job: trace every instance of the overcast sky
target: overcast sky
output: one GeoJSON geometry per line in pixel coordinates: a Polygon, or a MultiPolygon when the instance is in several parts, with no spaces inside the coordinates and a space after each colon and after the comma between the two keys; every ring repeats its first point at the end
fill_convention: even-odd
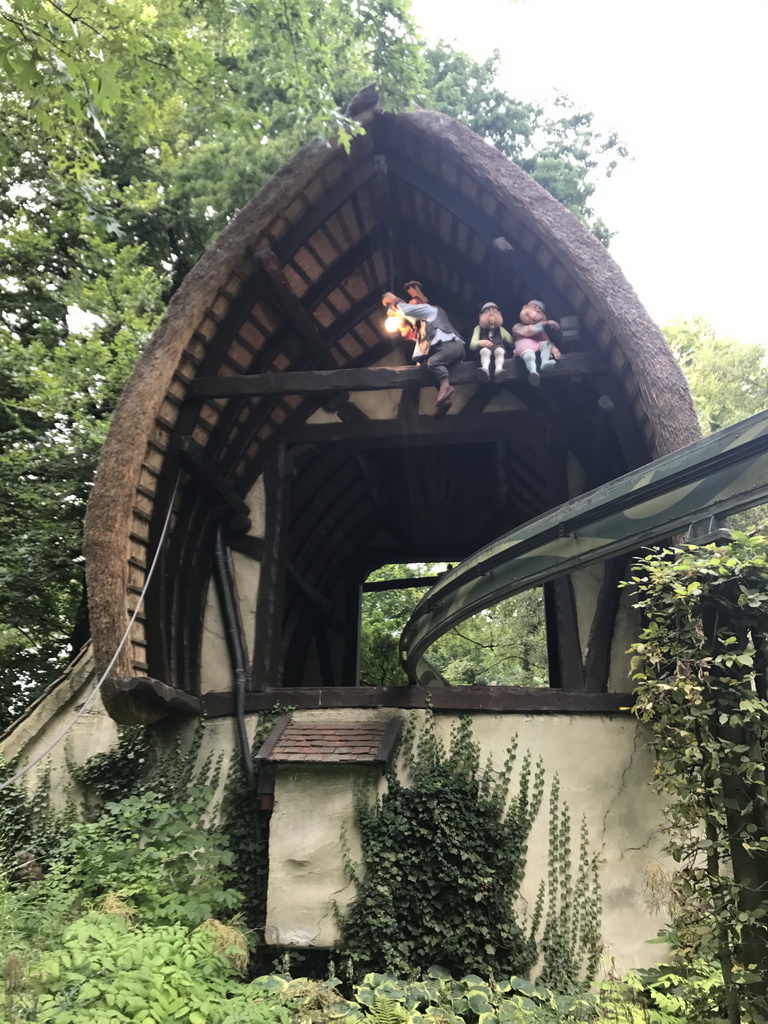
{"type": "Polygon", "coordinates": [[[662,325],[677,316],[709,315],[720,335],[768,344],[766,299],[768,268],[768,143],[765,130],[768,119],[768,0],[470,0],[412,0],[413,13],[429,43],[443,38],[481,60],[497,47],[501,52],[501,85],[522,101],[548,101],[556,90],[566,94],[581,108],[594,113],[598,129],[617,129],[632,155],[598,191],[593,205],[616,235],[609,249],[653,317],[662,325]]]}

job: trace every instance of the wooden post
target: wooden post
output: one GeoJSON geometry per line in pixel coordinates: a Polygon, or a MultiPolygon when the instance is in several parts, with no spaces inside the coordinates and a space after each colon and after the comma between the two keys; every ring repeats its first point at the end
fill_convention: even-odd
{"type": "Polygon", "coordinates": [[[285,557],[288,496],[288,479],[285,448],[281,444],[274,459],[265,472],[266,525],[264,544],[264,556],[261,566],[256,616],[256,632],[252,676],[252,688],[257,690],[272,689],[282,684],[281,649],[284,587],[285,583],[285,557]]]}

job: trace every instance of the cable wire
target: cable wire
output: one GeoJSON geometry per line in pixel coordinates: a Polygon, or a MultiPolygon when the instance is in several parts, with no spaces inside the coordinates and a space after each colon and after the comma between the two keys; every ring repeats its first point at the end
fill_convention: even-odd
{"type": "Polygon", "coordinates": [[[112,669],[129,636],[142,604],[161,553],[169,525],[180,481],[180,472],[175,482],[168,509],[156,550],[135,608],[123,635],[108,665],[82,706],[69,723],[44,751],[9,779],[0,784],[0,792],[17,782],[50,753],[62,740],[91,706],[112,669]]]}

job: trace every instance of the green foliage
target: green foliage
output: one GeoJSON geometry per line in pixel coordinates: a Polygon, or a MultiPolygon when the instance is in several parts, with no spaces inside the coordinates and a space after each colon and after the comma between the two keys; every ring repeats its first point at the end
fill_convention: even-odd
{"type": "Polygon", "coordinates": [[[718,337],[710,323],[704,317],[695,317],[690,320],[677,320],[665,326],[664,334],[687,377],[703,432],[707,434],[733,424],[768,407],[768,366],[766,362],[766,349],[760,345],[743,343],[733,339],[718,337]]]}
{"type": "MultiPolygon", "coordinates": [[[[581,978],[594,979],[602,946],[600,931],[601,905],[597,855],[590,856],[586,820],[582,818],[577,876],[574,880],[572,864],[570,812],[567,803],[561,802],[559,780],[556,775],[552,783],[550,799],[549,850],[546,914],[540,946],[544,958],[539,978],[541,983],[559,992],[575,991],[581,978]]],[[[539,913],[544,892],[540,896],[539,913]]]]}
{"type": "Polygon", "coordinates": [[[650,726],[656,757],[655,782],[667,801],[665,812],[668,847],[679,866],[675,895],[676,932],[685,956],[716,955],[722,968],[727,1001],[732,1020],[737,1000],[755,1021],[768,1016],[768,809],[765,781],[765,746],[768,741],[768,689],[766,685],[766,656],[768,633],[768,559],[766,538],[736,534],[731,545],[686,548],[649,554],[634,566],[632,583],[647,624],[638,643],[632,646],[634,678],[637,685],[636,715],[650,726]]]}
{"type": "Polygon", "coordinates": [[[29,989],[14,998],[6,995],[6,1019],[11,1021],[34,1020],[44,1024],[101,1024],[106,1021],[164,1024],[170,1020],[193,1024],[289,1024],[289,1012],[259,989],[258,994],[240,982],[230,955],[216,947],[215,932],[204,928],[189,929],[181,924],[132,926],[122,915],[91,912],[77,919],[64,931],[59,948],[43,956],[29,971],[29,989]]]}
{"type": "MultiPolygon", "coordinates": [[[[152,757],[152,747],[148,730],[142,726],[124,726],[118,728],[118,741],[115,747],[89,758],[81,765],[72,762],[68,764],[69,772],[91,799],[95,798],[100,806],[109,801],[114,801],[138,791],[144,778],[149,774],[152,757]]],[[[187,781],[189,775],[176,776],[187,781]]]]}
{"type": "Polygon", "coordinates": [[[167,803],[154,793],[128,797],[116,803],[107,803],[98,821],[75,823],[63,850],[64,864],[56,867],[64,881],[77,888],[91,901],[114,892],[138,910],[148,922],[163,924],[177,921],[190,927],[209,917],[237,910],[241,895],[230,887],[232,855],[222,834],[202,828],[201,823],[213,796],[212,788],[203,786],[195,789],[184,803],[178,806],[167,803]]]}
{"type": "MultiPolygon", "coordinates": [[[[694,957],[685,962],[666,964],[628,972],[620,981],[601,982],[598,988],[599,1019],[625,1021],[629,1024],[685,1024],[696,1021],[714,1021],[726,1019],[723,998],[723,979],[719,965],[700,957],[694,957]]],[[[672,937],[663,933],[663,941],[672,937]]]]}
{"type": "Polygon", "coordinates": [[[447,1024],[553,1024],[559,1022],[586,1021],[594,1018],[595,1000],[587,994],[579,992],[561,996],[543,985],[514,976],[502,981],[485,981],[474,973],[455,979],[445,967],[434,965],[425,970],[421,980],[402,980],[391,974],[369,973],[354,990],[353,1001],[347,1004],[346,1020],[377,1024],[425,1024],[437,1021],[447,1024]]]}
{"type": "MultiPolygon", "coordinates": [[[[454,627],[429,650],[429,661],[451,685],[489,685],[546,686],[549,682],[546,643],[546,630],[542,590],[534,589],[518,595],[474,616],[459,628],[454,627]]],[[[407,685],[407,677],[399,662],[399,638],[407,619],[426,591],[426,587],[368,592],[363,597],[361,628],[361,679],[365,685],[386,686],[407,685]]],[[[367,580],[373,582],[435,575],[445,571],[445,563],[411,563],[385,566],[371,573],[367,580]]]]}
{"type": "Polygon", "coordinates": [[[533,773],[529,754],[523,758],[516,790],[507,803],[517,751],[513,742],[501,773],[495,779],[489,767],[480,772],[479,750],[466,719],[454,728],[448,750],[436,734],[434,717],[430,715],[415,744],[412,734],[406,739],[404,761],[413,783],[406,788],[391,771],[386,795],[372,807],[361,794],[356,804],[365,874],[348,860],[348,867],[358,891],[342,922],[342,944],[355,961],[404,974],[415,968],[424,969],[437,958],[453,971],[471,968],[491,974],[529,971],[537,956],[534,935],[525,933],[516,918],[513,903],[522,882],[527,839],[542,797],[543,769],[539,764],[533,773]]]}
{"type": "MultiPolygon", "coordinates": [[[[74,810],[70,806],[58,812],[51,804],[50,795],[49,775],[46,770],[39,779],[37,787],[30,795],[20,786],[10,786],[0,793],[0,877],[17,877],[24,881],[60,858],[62,847],[68,836],[74,820],[74,810]]],[[[5,780],[14,773],[15,767],[13,763],[0,769],[0,780],[5,780]]]]}

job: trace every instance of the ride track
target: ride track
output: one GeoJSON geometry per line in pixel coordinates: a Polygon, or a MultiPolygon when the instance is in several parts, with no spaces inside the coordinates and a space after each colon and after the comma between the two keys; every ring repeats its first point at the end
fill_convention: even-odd
{"type": "Polygon", "coordinates": [[[669,538],[710,517],[735,513],[768,501],[768,409],[627,474],[562,505],[486,545],[444,575],[418,604],[402,632],[400,644],[401,659],[412,685],[448,685],[424,657],[428,648],[453,626],[515,594],[599,562],[669,538]]]}

